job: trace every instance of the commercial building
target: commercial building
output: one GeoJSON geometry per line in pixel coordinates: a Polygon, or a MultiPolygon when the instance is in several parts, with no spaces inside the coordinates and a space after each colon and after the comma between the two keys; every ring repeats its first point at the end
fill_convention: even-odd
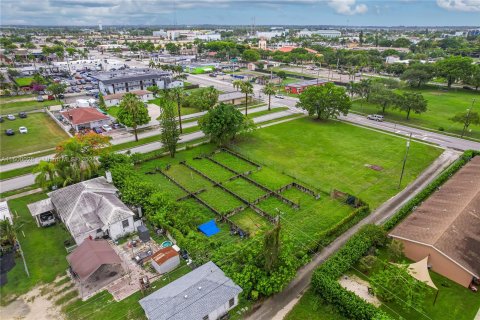
{"type": "Polygon", "coordinates": [[[183,82],[174,80],[171,72],[164,71],[145,68],[135,69],[121,70],[106,72],[100,72],[92,75],[91,77],[98,80],[99,89],[102,94],[111,94],[134,91],[135,90],[146,90],[147,87],[155,85],[161,89],[177,87],[178,86],[183,86],[183,82]]]}
{"type": "Polygon", "coordinates": [[[205,41],[217,41],[221,40],[221,34],[215,33],[209,33],[205,34],[200,34],[195,36],[195,39],[199,39],[205,41]]]}
{"type": "Polygon", "coordinates": [[[211,261],[197,268],[180,278],[170,283],[144,298],[139,301],[146,315],[149,320],[214,320],[219,319],[226,314],[238,304],[238,296],[243,290],[226,276],[223,271],[211,261]]]}
{"type": "Polygon", "coordinates": [[[434,271],[466,287],[480,278],[480,156],[476,156],[455,174],[390,233],[391,237],[402,242],[404,246],[404,253],[410,259],[417,262],[428,257],[428,263],[434,271]]]}
{"type": "Polygon", "coordinates": [[[298,32],[298,37],[305,37],[318,36],[328,38],[337,38],[342,36],[341,32],[337,30],[317,30],[311,31],[307,29],[304,29],[298,32]]]}
{"type": "Polygon", "coordinates": [[[299,94],[303,92],[306,88],[313,86],[321,86],[329,82],[330,81],[328,81],[324,79],[315,79],[313,80],[302,81],[300,82],[287,84],[285,87],[285,91],[289,93],[295,94],[299,94]]]}

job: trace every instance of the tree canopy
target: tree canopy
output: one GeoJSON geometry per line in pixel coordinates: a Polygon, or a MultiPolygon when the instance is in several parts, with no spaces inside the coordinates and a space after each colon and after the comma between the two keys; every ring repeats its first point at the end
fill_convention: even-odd
{"type": "Polygon", "coordinates": [[[330,118],[335,118],[341,114],[346,115],[351,106],[351,102],[350,99],[343,88],[338,87],[331,83],[328,83],[322,86],[314,86],[308,87],[305,91],[300,94],[299,101],[297,106],[307,110],[310,116],[315,116],[319,119],[326,120],[330,118]]]}
{"type": "Polygon", "coordinates": [[[131,93],[126,93],[122,99],[119,105],[119,110],[117,114],[117,120],[126,126],[134,129],[135,139],[138,142],[137,127],[140,125],[147,124],[151,119],[148,113],[148,109],[140,99],[136,95],[131,93]]]}
{"type": "Polygon", "coordinates": [[[173,101],[165,99],[162,99],[161,103],[162,111],[160,118],[161,132],[161,141],[164,146],[164,148],[168,150],[172,159],[175,155],[176,151],[177,143],[179,139],[179,131],[177,127],[175,106],[173,101]]]}

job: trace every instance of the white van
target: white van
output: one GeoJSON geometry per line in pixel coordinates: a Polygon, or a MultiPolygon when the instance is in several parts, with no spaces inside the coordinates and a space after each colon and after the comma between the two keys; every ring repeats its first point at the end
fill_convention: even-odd
{"type": "Polygon", "coordinates": [[[384,120],[384,116],[376,114],[372,114],[374,115],[369,115],[368,114],[367,119],[372,120],[378,121],[381,122],[384,120]]]}

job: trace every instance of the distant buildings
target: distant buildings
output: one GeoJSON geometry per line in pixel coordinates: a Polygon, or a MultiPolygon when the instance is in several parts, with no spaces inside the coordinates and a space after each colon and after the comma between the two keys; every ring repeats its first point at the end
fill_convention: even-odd
{"type": "Polygon", "coordinates": [[[307,29],[302,29],[298,34],[299,37],[310,37],[314,35],[323,37],[328,38],[337,38],[342,36],[341,32],[337,30],[319,30],[311,31],[307,29]]]}
{"type": "MultiPolygon", "coordinates": [[[[122,92],[124,93],[118,93],[107,95],[104,96],[105,105],[108,107],[113,106],[115,106],[119,104],[126,92],[122,92]]],[[[130,93],[137,95],[141,101],[145,102],[145,103],[154,98],[153,93],[147,90],[132,90],[134,91],[130,91],[130,93]]]]}
{"type": "Polygon", "coordinates": [[[92,75],[91,77],[97,80],[99,85],[99,89],[102,94],[111,94],[134,91],[135,90],[146,90],[147,87],[155,85],[162,89],[183,86],[183,82],[173,80],[173,76],[171,72],[151,69],[145,68],[147,69],[130,69],[105,72],[100,72],[92,75]]]}
{"type": "Polygon", "coordinates": [[[256,35],[257,38],[263,38],[267,40],[270,40],[275,37],[280,37],[286,34],[286,31],[280,30],[282,31],[273,31],[257,32],[256,35]]]}

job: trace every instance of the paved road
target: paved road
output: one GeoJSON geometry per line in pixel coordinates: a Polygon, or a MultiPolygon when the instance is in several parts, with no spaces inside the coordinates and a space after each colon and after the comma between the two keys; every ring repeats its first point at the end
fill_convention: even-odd
{"type": "MultiPolygon", "coordinates": [[[[13,178],[1,181],[0,188],[0,192],[5,192],[22,188],[34,184],[35,174],[28,174],[13,178]]],[[[285,117],[295,113],[288,110],[284,111],[276,112],[253,118],[255,123],[260,123],[285,117]]],[[[128,149],[133,153],[145,153],[161,149],[163,145],[159,142],[155,142],[128,149]]],[[[37,164],[41,160],[48,160],[54,157],[52,155],[31,159],[27,161],[19,162],[1,166],[2,172],[5,167],[11,167],[15,166],[19,168],[25,166],[37,164]]],[[[204,137],[203,132],[198,131],[188,134],[182,135],[180,138],[180,142],[189,142],[204,137]]],[[[256,112],[265,110],[267,108],[265,107],[254,108],[262,110],[256,110],[256,112]]],[[[123,150],[118,153],[124,153],[128,150],[123,150]]],[[[195,124],[187,123],[189,127],[195,124]]],[[[153,134],[158,134],[158,132],[154,132],[153,134]]]]}
{"type": "MultiPolygon", "coordinates": [[[[480,142],[472,141],[450,136],[443,134],[421,129],[414,128],[404,125],[397,124],[385,121],[383,122],[377,122],[366,119],[366,117],[351,113],[346,116],[341,116],[340,119],[344,121],[393,133],[408,136],[412,133],[412,137],[416,139],[438,145],[442,147],[450,148],[463,151],[470,149],[480,150],[480,142]]],[[[224,90],[229,89],[229,91],[233,91],[233,86],[228,82],[202,75],[189,76],[189,81],[206,86],[213,85],[220,90],[224,90]]],[[[295,107],[299,99],[287,96],[283,99],[280,99],[272,97],[272,106],[287,106],[293,111],[294,110],[302,111],[295,107]]],[[[262,87],[259,85],[253,85],[256,98],[262,87]]]]}
{"type": "Polygon", "coordinates": [[[416,180],[395,196],[390,199],[378,208],[367,217],[348,230],[329,245],[313,258],[311,262],[299,269],[296,277],[283,291],[264,301],[260,307],[252,314],[245,319],[249,320],[281,320],[290,311],[309,285],[311,277],[315,269],[342,246],[348,239],[364,225],[373,223],[380,224],[390,217],[408,201],[424,188],[440,173],[453,162],[457,159],[460,153],[452,150],[446,150],[443,154],[432,163],[416,180]]]}

